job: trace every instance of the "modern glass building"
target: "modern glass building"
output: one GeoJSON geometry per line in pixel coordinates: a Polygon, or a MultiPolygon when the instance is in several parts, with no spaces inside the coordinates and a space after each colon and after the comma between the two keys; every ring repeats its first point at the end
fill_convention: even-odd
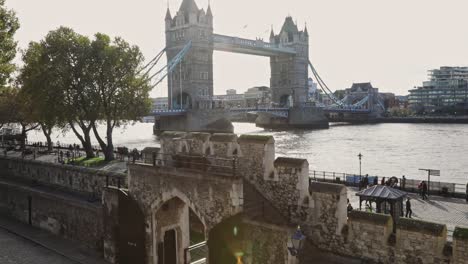
{"type": "Polygon", "coordinates": [[[468,105],[468,67],[442,67],[439,69],[429,70],[429,81],[423,82],[423,86],[410,90],[408,100],[410,106],[423,106],[427,109],[435,109],[459,105],[468,105]]]}

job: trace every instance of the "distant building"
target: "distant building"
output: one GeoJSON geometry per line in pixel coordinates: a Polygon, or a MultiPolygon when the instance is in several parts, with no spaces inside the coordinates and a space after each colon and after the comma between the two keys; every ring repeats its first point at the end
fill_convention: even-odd
{"type": "Polygon", "coordinates": [[[312,78],[309,78],[308,81],[308,96],[311,101],[316,102],[321,102],[322,100],[322,91],[318,88],[318,84],[313,81],[312,78]]]}
{"type": "Polygon", "coordinates": [[[238,92],[234,89],[230,89],[226,91],[226,94],[229,95],[236,95],[237,93],[238,92]]]}
{"type": "Polygon", "coordinates": [[[158,98],[153,98],[153,110],[167,110],[169,108],[168,103],[168,97],[160,97],[158,98]]]}
{"type": "Polygon", "coordinates": [[[468,67],[442,67],[439,69],[429,70],[429,80],[424,82],[422,87],[417,87],[409,91],[408,101],[411,108],[423,108],[426,110],[433,110],[460,105],[466,108],[468,104],[468,67]]]}
{"type": "Polygon", "coordinates": [[[237,95],[236,90],[228,90],[226,95],[214,95],[213,98],[214,106],[217,108],[240,108],[245,107],[245,101],[244,94],[238,94],[237,95]],[[231,92],[234,91],[234,93],[231,92]]]}
{"type": "Polygon", "coordinates": [[[394,93],[379,93],[379,95],[385,107],[385,109],[389,109],[397,107],[399,107],[399,104],[396,97],[394,93]]]}
{"type": "Polygon", "coordinates": [[[246,105],[246,107],[255,107],[259,105],[269,105],[271,100],[271,90],[270,88],[265,86],[260,86],[262,87],[257,87],[249,88],[244,94],[245,101],[246,105]]]}
{"type": "Polygon", "coordinates": [[[396,96],[396,101],[397,99],[398,106],[400,109],[404,109],[408,108],[408,96],[396,96]]]}

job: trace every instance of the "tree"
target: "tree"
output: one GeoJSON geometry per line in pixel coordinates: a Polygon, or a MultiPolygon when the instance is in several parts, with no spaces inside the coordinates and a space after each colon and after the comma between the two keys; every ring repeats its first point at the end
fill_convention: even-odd
{"type": "Polygon", "coordinates": [[[14,11],[6,9],[5,4],[5,0],[0,0],[0,89],[4,88],[9,82],[11,74],[15,71],[15,66],[12,62],[16,55],[16,50],[17,44],[14,39],[14,35],[19,28],[19,24],[18,20],[14,11]]]}
{"type": "Polygon", "coordinates": [[[49,71],[49,55],[45,51],[45,45],[35,42],[31,42],[27,50],[23,55],[22,58],[24,65],[20,72],[18,79],[18,81],[21,85],[22,89],[25,93],[29,94],[31,98],[30,103],[35,110],[35,117],[40,126],[47,141],[48,151],[52,151],[53,145],[51,137],[52,131],[54,127],[63,127],[66,121],[59,103],[62,98],[62,94],[60,89],[51,89],[53,77],[49,75],[55,71],[49,71]]]}
{"type": "Polygon", "coordinates": [[[23,57],[25,64],[18,79],[31,96],[31,102],[38,112],[37,117],[42,126],[45,135],[50,134],[54,125],[65,123],[74,133],[81,142],[88,158],[94,157],[90,134],[93,124],[98,116],[96,102],[96,96],[93,92],[89,69],[90,40],[86,37],[76,33],[71,28],[61,27],[59,29],[49,32],[45,39],[38,43],[31,43],[28,50],[23,57]]]}
{"type": "Polygon", "coordinates": [[[0,128],[5,124],[9,123],[12,116],[10,104],[11,102],[12,90],[7,87],[10,82],[10,75],[15,71],[15,66],[12,62],[16,55],[16,50],[17,44],[14,40],[14,35],[19,27],[19,23],[15,13],[12,11],[5,8],[5,0],[0,0],[0,128]]]}
{"type": "Polygon", "coordinates": [[[18,123],[21,127],[21,150],[24,151],[26,146],[25,144],[26,142],[27,134],[29,131],[37,129],[39,127],[39,123],[36,122],[36,112],[32,104],[32,98],[30,94],[21,89],[17,88],[13,88],[8,90],[8,96],[11,100],[7,103],[10,110],[11,115],[9,119],[9,123],[18,123]]]}
{"type": "Polygon", "coordinates": [[[113,41],[106,35],[98,33],[95,37],[95,40],[91,43],[90,70],[93,87],[97,102],[99,116],[97,121],[92,124],[94,133],[99,143],[107,161],[114,160],[113,129],[126,124],[131,121],[135,121],[145,115],[150,111],[151,103],[149,96],[150,87],[149,80],[145,78],[138,73],[144,60],[139,48],[135,46],[131,46],[121,38],[117,38],[113,41]],[[98,123],[104,125],[106,129],[106,136],[105,141],[97,130],[98,123]]]}

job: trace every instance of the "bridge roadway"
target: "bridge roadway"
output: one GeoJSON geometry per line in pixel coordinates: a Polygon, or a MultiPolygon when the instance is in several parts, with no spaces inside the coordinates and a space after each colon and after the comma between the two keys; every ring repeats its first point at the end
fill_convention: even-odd
{"type": "MultiPolygon", "coordinates": [[[[289,108],[282,108],[231,108],[225,109],[232,113],[249,113],[268,112],[278,116],[287,117],[289,116],[289,108]]],[[[371,113],[371,110],[367,109],[338,108],[330,108],[324,107],[323,109],[325,113],[350,113],[363,114],[367,114],[371,113]]],[[[186,115],[188,109],[174,109],[170,110],[158,110],[152,111],[151,116],[181,116],[186,115]]]]}
{"type": "Polygon", "coordinates": [[[294,56],[297,52],[292,48],[286,47],[276,44],[265,42],[259,39],[257,40],[252,40],[241,38],[222,35],[218,34],[213,34],[214,48],[216,50],[223,51],[246,54],[271,57],[276,56],[287,55],[294,56]]]}

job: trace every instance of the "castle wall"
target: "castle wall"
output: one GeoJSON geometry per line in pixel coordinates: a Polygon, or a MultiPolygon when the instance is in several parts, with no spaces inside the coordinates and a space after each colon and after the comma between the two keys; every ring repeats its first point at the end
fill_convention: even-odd
{"type": "Polygon", "coordinates": [[[385,215],[356,211],[346,214],[346,207],[338,205],[341,200],[335,198],[339,195],[342,197],[343,193],[337,186],[334,192],[331,184],[321,183],[312,183],[312,200],[315,204],[314,208],[320,207],[320,210],[314,209],[310,212],[313,220],[302,224],[307,235],[316,246],[323,250],[361,259],[374,263],[447,263],[451,260],[455,263],[465,263],[465,251],[460,249],[466,246],[466,240],[454,238],[453,258],[447,251],[447,230],[445,225],[413,219],[401,218],[396,226],[396,233],[392,234],[394,224],[392,219],[389,215],[385,215]]]}
{"type": "Polygon", "coordinates": [[[7,179],[39,183],[55,187],[59,187],[68,191],[83,193],[93,198],[100,198],[102,192],[102,188],[106,186],[106,180],[109,180],[109,185],[118,186],[119,181],[122,187],[126,187],[126,174],[108,172],[100,170],[81,167],[77,167],[34,160],[27,160],[19,158],[9,157],[0,157],[0,176],[7,179]]]}
{"type": "Polygon", "coordinates": [[[78,197],[71,196],[67,194],[31,187],[27,187],[22,185],[0,181],[0,212],[3,214],[28,224],[31,219],[31,225],[48,231],[54,234],[80,242],[93,249],[101,251],[104,232],[102,218],[102,207],[100,203],[91,203],[78,197]],[[29,200],[31,206],[29,208],[29,200]]]}
{"type": "Polygon", "coordinates": [[[468,264],[468,228],[466,227],[458,227],[454,230],[453,249],[453,254],[454,264],[468,264]]]}

